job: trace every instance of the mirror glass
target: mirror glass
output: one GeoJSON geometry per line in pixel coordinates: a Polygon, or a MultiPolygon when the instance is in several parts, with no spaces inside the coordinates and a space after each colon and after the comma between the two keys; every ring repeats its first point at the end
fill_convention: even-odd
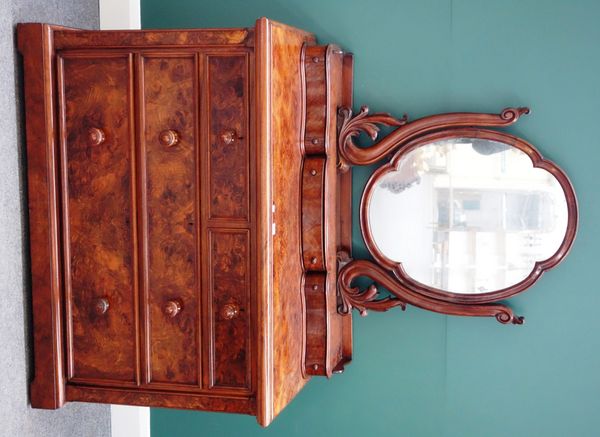
{"type": "Polygon", "coordinates": [[[493,292],[519,283],[532,272],[535,262],[548,259],[558,250],[565,236],[568,221],[567,200],[558,179],[545,170],[533,167],[531,159],[520,149],[500,142],[473,138],[454,138],[420,146],[405,154],[400,160],[395,171],[388,172],[374,182],[367,211],[371,237],[381,253],[391,260],[400,263],[408,276],[427,286],[452,293],[473,294],[493,292]]]}

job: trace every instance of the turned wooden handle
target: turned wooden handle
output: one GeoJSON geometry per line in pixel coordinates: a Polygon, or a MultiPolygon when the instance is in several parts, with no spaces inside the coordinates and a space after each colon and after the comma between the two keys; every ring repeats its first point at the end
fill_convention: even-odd
{"type": "Polygon", "coordinates": [[[91,144],[96,146],[102,144],[105,140],[106,137],[104,131],[99,128],[93,127],[88,130],[88,139],[90,143],[91,144]]]}
{"type": "Polygon", "coordinates": [[[170,147],[174,146],[178,144],[180,139],[179,134],[174,130],[169,129],[162,131],[159,135],[159,142],[165,146],[170,147]]]}
{"type": "Polygon", "coordinates": [[[224,143],[228,145],[234,143],[236,140],[242,138],[237,135],[236,130],[230,129],[221,133],[221,139],[224,143]]]}
{"type": "Polygon", "coordinates": [[[227,303],[222,307],[221,312],[222,317],[227,320],[231,320],[238,317],[239,315],[240,309],[238,305],[234,303],[227,303]]]}
{"type": "Polygon", "coordinates": [[[172,318],[179,314],[182,308],[181,302],[178,300],[170,300],[165,304],[164,308],[164,312],[168,317],[172,318]]]}
{"type": "Polygon", "coordinates": [[[94,309],[95,311],[98,315],[102,315],[106,313],[109,308],[109,302],[107,298],[100,298],[95,301],[94,305],[94,309]]]}

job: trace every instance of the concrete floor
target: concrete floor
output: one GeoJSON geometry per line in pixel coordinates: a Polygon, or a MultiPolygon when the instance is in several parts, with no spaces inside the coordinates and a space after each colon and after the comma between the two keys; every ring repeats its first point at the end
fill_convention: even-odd
{"type": "Polygon", "coordinates": [[[0,248],[0,356],[0,436],[13,437],[72,437],[110,436],[110,411],[108,406],[82,403],[71,403],[59,410],[51,411],[32,409],[29,404],[28,389],[32,366],[30,297],[27,226],[25,216],[26,196],[24,192],[24,144],[20,61],[16,50],[15,25],[19,22],[46,22],[84,28],[98,28],[98,0],[0,0],[0,248]]]}

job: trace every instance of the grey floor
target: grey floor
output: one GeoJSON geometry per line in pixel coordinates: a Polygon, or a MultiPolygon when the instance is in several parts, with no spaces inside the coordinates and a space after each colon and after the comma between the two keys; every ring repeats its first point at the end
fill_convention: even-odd
{"type": "Polygon", "coordinates": [[[28,382],[31,376],[32,361],[30,339],[30,298],[26,224],[24,217],[25,195],[23,191],[24,169],[24,154],[21,95],[21,74],[15,40],[15,25],[19,22],[46,22],[84,28],[98,28],[98,0],[0,0],[0,348],[0,436],[13,437],[67,437],[110,436],[110,415],[109,406],[78,403],[71,403],[56,411],[35,410],[30,407],[28,397],[28,382]]]}

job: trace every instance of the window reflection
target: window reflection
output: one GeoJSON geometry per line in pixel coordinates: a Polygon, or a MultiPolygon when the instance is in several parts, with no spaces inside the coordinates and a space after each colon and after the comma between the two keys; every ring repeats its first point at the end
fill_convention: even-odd
{"type": "Polygon", "coordinates": [[[420,282],[439,289],[459,293],[483,293],[501,289],[516,284],[528,276],[536,261],[547,259],[556,252],[565,234],[567,223],[567,208],[565,196],[558,181],[547,171],[534,168],[528,156],[519,149],[499,142],[478,139],[458,138],[429,144],[418,148],[405,155],[396,171],[386,174],[374,188],[368,212],[373,238],[380,251],[394,261],[401,262],[408,275],[420,282]]]}

